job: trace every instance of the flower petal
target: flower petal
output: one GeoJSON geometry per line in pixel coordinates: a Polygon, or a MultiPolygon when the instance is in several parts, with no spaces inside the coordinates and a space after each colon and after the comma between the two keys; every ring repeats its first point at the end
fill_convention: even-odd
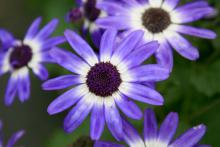
{"type": "Polygon", "coordinates": [[[120,70],[122,72],[126,71],[126,70],[136,66],[140,64],[150,57],[150,56],[154,54],[157,49],[158,49],[159,45],[157,41],[152,41],[152,42],[142,45],[141,46],[137,48],[131,53],[117,66],[120,70]]]}
{"type": "Polygon", "coordinates": [[[161,7],[161,5],[163,1],[164,0],[149,0],[149,5],[150,3],[151,7],[161,7]]]}
{"type": "Polygon", "coordinates": [[[42,50],[49,49],[50,49],[55,46],[65,42],[66,40],[66,38],[62,36],[56,36],[58,37],[54,37],[46,40],[42,46],[42,50]]]}
{"type": "Polygon", "coordinates": [[[122,139],[123,132],[122,129],[122,121],[121,117],[119,113],[119,111],[118,111],[113,98],[106,98],[105,100],[104,98],[105,112],[105,118],[108,128],[114,137],[119,141],[122,139]]]}
{"type": "Polygon", "coordinates": [[[40,30],[40,31],[36,36],[37,39],[42,40],[46,39],[50,34],[51,36],[51,32],[52,34],[53,32],[57,26],[58,23],[58,19],[53,19],[53,20],[49,22],[46,26],[42,27],[44,28],[40,30]]]}
{"type": "Polygon", "coordinates": [[[163,141],[163,144],[167,144],[168,145],[173,137],[176,131],[178,124],[178,114],[176,113],[170,112],[172,113],[169,113],[167,117],[165,119],[161,125],[158,135],[158,141],[159,139],[162,143],[163,141]]]}
{"type": "Polygon", "coordinates": [[[163,101],[164,101],[162,96],[156,91],[155,90],[140,84],[134,83],[122,83],[119,89],[122,93],[132,99],[142,102],[154,105],[163,105],[163,101]]]}
{"type": "Polygon", "coordinates": [[[13,102],[16,95],[17,90],[18,88],[18,84],[17,86],[18,82],[18,77],[16,76],[13,75],[15,74],[12,74],[8,82],[8,83],[5,96],[5,104],[6,106],[10,106],[13,102]]]}
{"type": "Polygon", "coordinates": [[[187,146],[185,147],[190,146],[188,147],[196,145],[200,140],[202,138],[206,131],[206,126],[202,124],[203,125],[199,125],[190,129],[176,140],[177,141],[175,141],[169,146],[187,146]]]}
{"type": "Polygon", "coordinates": [[[133,119],[137,119],[138,120],[142,118],[142,112],[140,108],[131,100],[130,100],[125,96],[121,94],[117,93],[118,94],[114,94],[113,97],[114,98],[116,102],[118,107],[120,108],[123,113],[124,113],[129,117],[133,119]]]}
{"type": "Polygon", "coordinates": [[[79,84],[83,83],[82,82],[80,78],[80,76],[76,75],[64,75],[66,76],[62,76],[52,79],[51,79],[45,82],[42,86],[43,89],[46,90],[57,90],[67,88],[74,85],[79,84]]]}
{"type": "Polygon", "coordinates": [[[140,67],[133,68],[122,74],[122,80],[128,82],[157,82],[159,81],[166,80],[169,76],[170,71],[167,69],[158,65],[154,64],[147,64],[149,65],[138,66],[140,67]]]}
{"type": "Polygon", "coordinates": [[[123,59],[131,53],[131,51],[135,49],[135,48],[141,40],[144,34],[144,32],[139,30],[137,31],[135,31],[131,33],[123,40],[122,40],[114,52],[111,59],[111,63],[115,64],[113,65],[118,65],[123,59]]]}
{"type": "Polygon", "coordinates": [[[196,50],[196,48],[192,46],[192,44],[180,35],[178,33],[172,32],[168,32],[166,33],[165,33],[168,40],[172,47],[182,56],[190,60],[195,60],[199,58],[199,53],[197,48],[196,50]]]}
{"type": "Polygon", "coordinates": [[[50,52],[50,54],[57,63],[65,68],[70,71],[78,74],[85,75],[86,75],[88,71],[90,68],[88,64],[87,64],[81,59],[72,53],[64,50],[62,49],[57,48],[53,48],[50,52]]]}
{"type": "Polygon", "coordinates": [[[160,46],[157,51],[155,57],[156,55],[157,63],[160,65],[165,68],[169,69],[170,73],[172,71],[173,65],[173,51],[171,47],[167,41],[165,41],[161,43],[160,46]]]}
{"type": "Polygon", "coordinates": [[[23,102],[27,100],[29,98],[30,94],[30,79],[28,69],[26,69],[25,73],[19,76],[18,79],[18,85],[19,83],[18,90],[18,94],[21,102],[23,102]]]}
{"type": "Polygon", "coordinates": [[[102,37],[101,41],[100,50],[100,61],[102,62],[106,62],[110,61],[112,55],[113,49],[115,43],[117,32],[115,29],[110,29],[106,30],[102,37]]]}
{"type": "Polygon", "coordinates": [[[76,128],[80,126],[81,124],[85,119],[87,117],[93,106],[93,98],[91,94],[88,94],[84,96],[70,112],[69,112],[64,121],[64,130],[68,133],[69,133],[73,132],[76,128]]]}
{"type": "Polygon", "coordinates": [[[114,143],[110,142],[98,141],[97,140],[94,144],[94,147],[125,147],[125,146],[114,143]]]}
{"type": "Polygon", "coordinates": [[[91,114],[90,131],[90,135],[93,140],[99,140],[101,136],[104,129],[105,123],[104,108],[103,101],[102,97],[101,99],[97,98],[96,104],[94,106],[91,114]]]}
{"type": "Polygon", "coordinates": [[[163,5],[162,3],[162,8],[169,12],[171,11],[178,5],[179,1],[180,0],[164,0],[163,5]]]}
{"type": "Polygon", "coordinates": [[[47,112],[51,115],[53,115],[61,112],[67,109],[76,103],[80,99],[85,95],[88,93],[88,88],[87,90],[86,85],[80,85],[76,87],[75,87],[61,95],[52,102],[48,107],[47,112]]]}
{"type": "Polygon", "coordinates": [[[144,113],[144,136],[145,142],[149,142],[147,141],[151,142],[149,141],[154,140],[157,138],[157,122],[154,111],[151,109],[146,109],[144,113]]]}
{"type": "Polygon", "coordinates": [[[130,123],[125,120],[123,120],[123,132],[124,130],[123,138],[127,144],[131,147],[145,147],[145,145],[142,139],[135,128],[133,128],[133,127],[130,123]]]}
{"type": "Polygon", "coordinates": [[[180,33],[184,34],[198,37],[208,39],[215,39],[217,35],[216,34],[216,33],[210,30],[198,28],[193,27],[189,26],[181,25],[175,25],[174,28],[174,30],[180,33]]]}
{"type": "Polygon", "coordinates": [[[26,34],[25,39],[32,39],[37,33],[39,29],[40,24],[42,20],[41,16],[40,18],[39,16],[38,18],[36,18],[30,26],[26,34]]]}
{"type": "Polygon", "coordinates": [[[13,135],[9,140],[7,145],[5,146],[8,147],[14,147],[14,144],[23,136],[25,132],[22,130],[20,131],[19,131],[14,134],[13,135]]]}
{"type": "Polygon", "coordinates": [[[47,79],[49,75],[49,74],[46,68],[41,64],[37,64],[37,65],[33,67],[32,65],[31,69],[32,67],[32,70],[37,77],[43,81],[47,79]]]}
{"type": "Polygon", "coordinates": [[[92,49],[87,43],[86,41],[82,39],[79,35],[74,32],[70,30],[66,30],[64,33],[65,36],[67,40],[71,46],[85,61],[92,66],[96,64],[97,62],[98,64],[98,59],[96,55],[92,49]]]}

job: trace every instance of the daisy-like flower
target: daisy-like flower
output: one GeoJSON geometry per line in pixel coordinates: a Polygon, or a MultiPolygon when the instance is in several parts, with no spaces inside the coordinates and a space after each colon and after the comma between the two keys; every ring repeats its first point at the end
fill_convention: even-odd
{"type": "MultiPolygon", "coordinates": [[[[202,124],[201,124],[190,129],[173,141],[173,137],[175,134],[178,124],[178,114],[173,112],[169,113],[165,119],[162,123],[160,127],[160,129],[158,129],[156,118],[154,113],[152,109],[147,109],[146,111],[145,109],[144,122],[144,136],[143,140],[142,138],[138,133],[136,129],[130,124],[127,121],[123,120],[124,141],[131,147],[211,147],[208,145],[198,145],[198,143],[204,135],[206,131],[206,126],[202,124]]],[[[100,141],[100,142],[97,141],[94,146],[95,147],[104,147],[108,146],[115,147],[124,147],[121,145],[115,145],[111,143],[105,142],[100,141]]]]}
{"type": "Polygon", "coordinates": [[[212,31],[205,29],[197,28],[185,25],[187,23],[193,22],[214,13],[215,10],[211,7],[210,7],[206,1],[198,1],[189,3],[182,6],[177,7],[179,0],[124,0],[124,4],[103,1],[98,3],[97,7],[105,11],[111,15],[104,18],[101,18],[96,21],[99,26],[103,28],[113,27],[114,28],[125,31],[124,34],[136,30],[143,30],[145,33],[143,41],[145,43],[153,40],[157,40],[161,44],[155,54],[158,63],[172,70],[173,64],[173,57],[172,48],[176,50],[180,55],[190,60],[194,60],[198,59],[199,55],[198,49],[193,46],[189,41],[184,38],[181,34],[184,34],[208,39],[212,39],[216,38],[216,34],[212,31]]]}
{"type": "Polygon", "coordinates": [[[167,79],[170,71],[157,65],[141,65],[141,63],[154,53],[159,45],[157,42],[152,42],[143,45],[136,49],[135,48],[143,36],[143,31],[136,31],[130,34],[117,45],[115,42],[117,31],[113,29],[108,29],[103,35],[100,47],[100,55],[98,56],[94,53],[91,47],[79,36],[70,30],[66,30],[64,34],[67,40],[79,57],[69,52],[56,48],[51,50],[51,54],[58,64],[75,74],[71,75],[65,75],[48,81],[43,84],[43,89],[48,90],[56,90],[74,86],[73,88],[57,98],[48,106],[48,113],[51,115],[59,113],[75,105],[66,117],[64,121],[64,130],[69,133],[75,130],[80,125],[91,111],[91,128],[90,135],[93,140],[99,139],[103,131],[106,120],[106,122],[109,129],[115,138],[120,139],[120,135],[122,132],[122,122],[120,114],[117,107],[130,118],[139,119],[142,117],[142,112],[132,100],[136,100],[142,102],[154,105],[163,105],[163,97],[155,90],[147,86],[147,82],[155,82],[167,79]]]}
{"type": "Polygon", "coordinates": [[[8,145],[4,145],[3,142],[3,134],[2,130],[3,124],[1,120],[0,121],[0,147],[14,147],[15,143],[24,135],[25,131],[23,130],[18,131],[12,135],[7,144],[8,145]]]}
{"type": "Polygon", "coordinates": [[[41,18],[37,18],[32,24],[28,30],[26,35],[23,41],[16,39],[8,32],[4,30],[0,30],[0,34],[1,46],[2,51],[0,53],[0,75],[5,73],[10,72],[11,74],[6,91],[5,98],[5,104],[10,106],[13,102],[16,94],[18,94],[20,101],[23,102],[29,98],[30,94],[30,88],[29,69],[32,69],[33,73],[37,76],[42,80],[48,79],[48,72],[46,68],[41,64],[44,62],[53,62],[52,58],[50,57],[49,52],[50,48],[65,41],[65,37],[56,37],[48,38],[55,29],[57,25],[58,21],[57,19],[52,20],[51,22],[46,25],[43,29],[39,30],[39,26],[41,22],[41,18]]]}

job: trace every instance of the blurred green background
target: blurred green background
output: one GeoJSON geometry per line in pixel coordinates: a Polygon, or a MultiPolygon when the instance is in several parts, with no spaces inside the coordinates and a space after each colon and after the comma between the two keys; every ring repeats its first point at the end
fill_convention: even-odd
{"type": "MultiPolygon", "coordinates": [[[[162,107],[154,107],[159,123],[163,120],[167,113],[171,111],[175,111],[179,113],[180,122],[176,136],[195,125],[202,123],[206,124],[208,129],[206,134],[203,139],[202,143],[210,144],[214,147],[219,147],[220,129],[220,43],[220,38],[211,41],[197,38],[188,37],[195,46],[199,47],[201,58],[196,62],[191,62],[181,57],[175,52],[175,64],[173,72],[168,80],[157,84],[158,89],[165,98],[165,105],[162,107]]],[[[16,100],[12,107],[5,107],[3,104],[4,93],[7,81],[9,75],[4,75],[1,79],[0,88],[0,118],[4,123],[4,133],[5,141],[9,138],[12,133],[22,128],[26,130],[26,134],[19,143],[27,147],[66,147],[71,144],[77,139],[82,136],[89,135],[89,117],[73,134],[65,134],[62,128],[63,119],[67,112],[53,116],[49,116],[46,111],[49,104],[52,100],[63,92],[45,92],[41,90],[41,82],[35,76],[31,75],[32,83],[32,91],[30,100],[23,104],[16,100]]],[[[64,30],[68,28],[74,29],[74,25],[66,23],[64,19],[66,12],[70,10],[74,5],[73,0],[0,0],[0,28],[4,28],[10,31],[18,38],[22,39],[30,23],[38,16],[43,16],[43,24],[55,17],[60,19],[59,26],[54,35],[62,35],[64,30]]],[[[215,18],[205,19],[195,23],[192,25],[208,28],[214,30],[220,35],[220,17],[216,16],[215,18]]],[[[57,65],[48,65],[51,78],[67,72],[57,65]]],[[[141,121],[131,121],[142,135],[143,120],[141,121]]],[[[102,140],[114,140],[106,128],[103,134],[102,140]]],[[[220,2],[217,0],[209,0],[210,4],[220,11],[220,2]]],[[[139,104],[143,110],[150,106],[143,104],[139,104]]],[[[191,0],[181,0],[182,3],[191,0]]]]}

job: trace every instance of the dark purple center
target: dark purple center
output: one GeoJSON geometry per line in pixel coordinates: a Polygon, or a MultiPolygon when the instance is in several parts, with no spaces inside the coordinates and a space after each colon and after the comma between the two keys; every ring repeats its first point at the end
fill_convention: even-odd
{"type": "Polygon", "coordinates": [[[158,8],[149,8],[151,9],[147,9],[144,13],[142,17],[143,24],[146,28],[147,29],[151,32],[154,33],[159,33],[165,30],[171,23],[171,21],[169,13],[162,9],[158,8]]]}
{"type": "Polygon", "coordinates": [[[13,68],[16,69],[20,68],[27,65],[31,59],[32,57],[32,51],[30,47],[26,45],[22,44],[23,45],[17,46],[14,47],[12,52],[10,56],[10,63],[13,68]]]}
{"type": "Polygon", "coordinates": [[[99,63],[93,66],[88,73],[86,82],[88,87],[90,91],[91,92],[98,96],[104,97],[111,96],[114,92],[118,91],[118,89],[122,81],[120,75],[120,74],[115,66],[110,63],[105,63],[101,62],[103,63],[99,63]]]}
{"type": "Polygon", "coordinates": [[[73,22],[79,21],[82,17],[82,13],[80,9],[81,8],[75,8],[71,9],[71,10],[68,15],[70,16],[68,16],[69,18],[68,19],[73,22]]]}
{"type": "Polygon", "coordinates": [[[94,21],[97,19],[100,14],[100,10],[96,8],[96,0],[87,0],[87,1],[84,6],[85,15],[89,20],[93,22],[94,21]]]}

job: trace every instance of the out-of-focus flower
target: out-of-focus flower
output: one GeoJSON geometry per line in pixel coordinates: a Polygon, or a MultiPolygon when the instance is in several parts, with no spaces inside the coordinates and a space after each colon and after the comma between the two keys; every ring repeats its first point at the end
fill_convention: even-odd
{"type": "Polygon", "coordinates": [[[193,22],[210,15],[214,14],[214,9],[205,1],[197,1],[186,4],[182,6],[177,7],[179,0],[127,0],[122,4],[118,3],[102,1],[97,4],[97,7],[112,15],[102,18],[100,18],[96,21],[99,26],[103,28],[113,27],[114,28],[125,31],[124,34],[136,30],[143,30],[145,33],[143,40],[145,43],[153,40],[157,40],[161,44],[156,53],[155,54],[158,63],[172,70],[173,64],[173,55],[172,48],[176,50],[180,55],[190,60],[195,60],[199,58],[199,53],[197,48],[196,48],[187,40],[180,34],[184,34],[208,39],[212,39],[216,38],[216,34],[212,31],[205,29],[197,28],[185,25],[187,23],[193,22]]]}
{"type": "MultiPolygon", "coordinates": [[[[110,0],[75,0],[77,5],[77,7],[73,8],[68,12],[66,17],[68,22],[71,22],[75,23],[81,21],[79,22],[83,22],[82,29],[83,36],[84,36],[89,33],[90,33],[92,40],[96,47],[99,47],[102,34],[103,34],[104,30],[98,27],[95,23],[95,22],[97,18],[105,16],[106,14],[102,11],[96,8],[96,3],[100,1],[110,1],[110,0]]],[[[114,1],[116,2],[115,0],[111,0],[114,1]]]]}
{"type": "Polygon", "coordinates": [[[119,43],[116,48],[115,42],[117,31],[113,29],[108,29],[103,35],[101,42],[99,57],[95,54],[90,46],[79,36],[75,33],[69,30],[64,31],[67,40],[79,57],[70,52],[55,48],[51,50],[51,55],[57,63],[70,71],[74,73],[74,75],[67,75],[55,78],[48,81],[43,84],[43,89],[48,90],[54,90],[63,89],[71,86],[75,86],[53,101],[48,108],[48,113],[52,115],[59,113],[74,106],[67,116],[64,121],[64,130],[69,133],[75,130],[84,120],[91,111],[91,129],[90,134],[91,138],[95,140],[99,139],[104,129],[105,121],[109,129],[115,138],[120,139],[122,131],[122,122],[120,114],[117,107],[130,118],[139,119],[142,117],[142,112],[136,104],[131,99],[146,103],[156,105],[163,105],[163,97],[155,90],[147,86],[146,82],[156,82],[167,79],[169,75],[169,71],[155,64],[147,65],[140,65],[155,52],[159,45],[157,42],[151,42],[143,45],[138,48],[135,47],[143,37],[143,31],[136,31],[130,34],[119,43]]]}
{"type": "Polygon", "coordinates": [[[24,135],[25,131],[23,130],[17,131],[19,132],[14,133],[8,141],[6,145],[3,144],[3,134],[2,130],[3,124],[1,120],[0,121],[0,147],[14,147],[15,143],[24,135]]]}
{"type": "Polygon", "coordinates": [[[4,30],[0,30],[1,49],[0,56],[0,75],[1,75],[10,71],[11,75],[8,84],[5,96],[5,104],[10,106],[13,102],[16,94],[18,94],[20,101],[23,102],[29,98],[30,94],[30,88],[29,69],[32,69],[35,75],[39,77],[42,81],[48,78],[48,72],[46,68],[41,64],[44,62],[53,62],[53,61],[49,54],[49,50],[53,47],[65,41],[65,37],[49,37],[56,27],[58,22],[57,18],[53,20],[44,27],[43,29],[39,30],[39,26],[41,22],[41,18],[37,18],[32,24],[27,31],[26,35],[22,41],[14,38],[10,33],[4,30]]]}
{"type": "MultiPolygon", "coordinates": [[[[173,137],[175,134],[178,124],[178,114],[173,112],[169,113],[163,122],[160,127],[160,129],[158,129],[156,118],[154,113],[151,109],[147,109],[145,112],[144,119],[144,136],[143,140],[142,138],[138,133],[136,129],[129,123],[127,121],[123,120],[123,129],[124,133],[123,138],[126,143],[131,147],[211,147],[208,145],[198,145],[198,143],[204,135],[206,131],[206,127],[202,124],[194,127],[190,129],[173,141],[173,137]]],[[[111,143],[99,141],[97,141],[94,145],[94,147],[104,147],[108,146],[115,147],[124,147],[121,145],[114,145],[111,143]]]]}

